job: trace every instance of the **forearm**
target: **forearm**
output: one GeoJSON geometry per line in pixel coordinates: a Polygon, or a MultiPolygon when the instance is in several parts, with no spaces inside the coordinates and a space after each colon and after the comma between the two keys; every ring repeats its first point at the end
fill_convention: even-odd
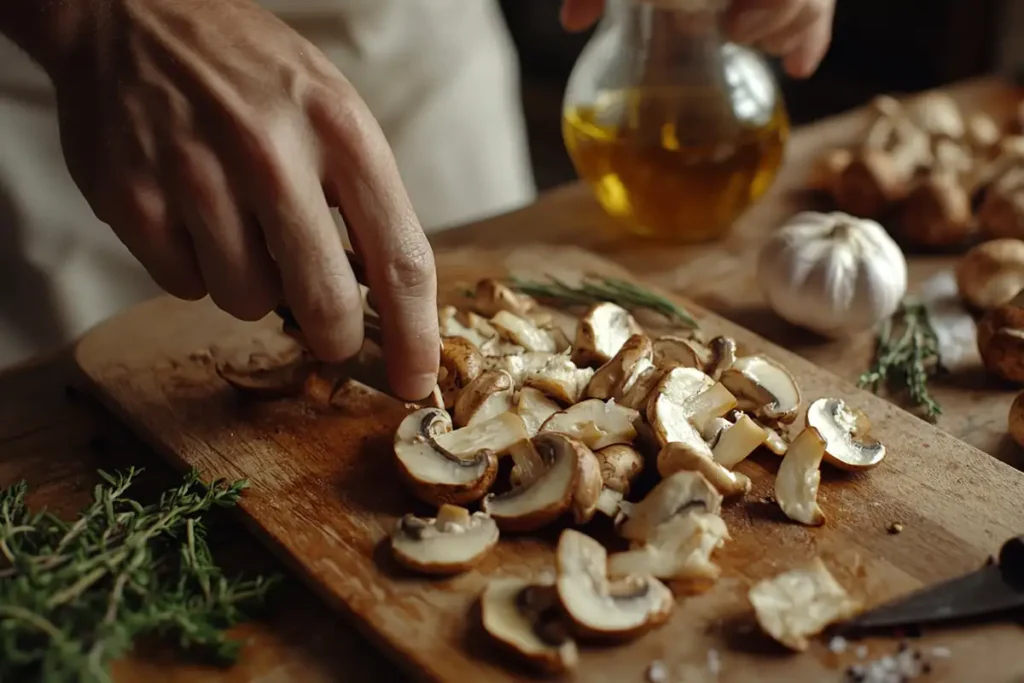
{"type": "Polygon", "coordinates": [[[74,51],[88,17],[96,7],[109,0],[0,0],[0,33],[8,37],[46,70],[52,76],[74,51]]]}

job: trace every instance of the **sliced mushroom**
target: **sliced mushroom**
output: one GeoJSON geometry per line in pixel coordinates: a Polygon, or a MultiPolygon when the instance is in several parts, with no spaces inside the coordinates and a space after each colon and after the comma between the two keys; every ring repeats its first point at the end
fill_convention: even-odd
{"type": "Polygon", "coordinates": [[[741,473],[731,471],[714,460],[706,443],[700,441],[700,447],[691,442],[670,442],[662,448],[657,457],[658,471],[664,476],[684,470],[696,471],[704,475],[725,498],[730,499],[744,496],[750,491],[752,484],[750,479],[741,473]]]}
{"type": "Polygon", "coordinates": [[[589,448],[580,444],[581,448],[577,447],[579,472],[573,494],[572,510],[574,521],[578,526],[590,521],[598,509],[603,489],[603,480],[601,468],[601,462],[589,448]]]}
{"type": "Polygon", "coordinates": [[[541,433],[531,439],[531,443],[540,459],[542,471],[534,477],[502,494],[489,494],[482,500],[482,509],[496,521],[501,529],[511,531],[530,531],[544,526],[553,521],[570,509],[580,476],[580,460],[590,452],[580,442],[563,434],[541,433]]]}
{"type": "Polygon", "coordinates": [[[516,394],[516,402],[515,411],[524,421],[528,435],[532,437],[538,433],[542,424],[553,415],[561,410],[560,406],[538,389],[531,387],[524,387],[516,394]]]}
{"type": "Polygon", "coordinates": [[[719,336],[714,338],[707,344],[710,352],[710,359],[704,367],[705,372],[716,381],[720,379],[722,374],[734,364],[737,358],[737,346],[735,340],[729,337],[719,336]]]}
{"type": "Polygon", "coordinates": [[[652,366],[652,347],[650,339],[644,335],[638,334],[630,337],[613,358],[598,369],[588,383],[584,395],[589,398],[608,399],[620,399],[632,386],[643,372],[652,366]]]}
{"type": "Polygon", "coordinates": [[[461,336],[442,337],[438,382],[446,408],[453,407],[460,391],[483,372],[484,364],[480,351],[472,342],[461,336]]]}
{"type": "Polygon", "coordinates": [[[407,514],[399,520],[391,536],[391,547],[394,558],[405,567],[424,573],[436,575],[449,575],[464,572],[476,565],[497,543],[499,536],[498,528],[494,521],[482,513],[471,513],[465,508],[446,504],[441,506],[435,518],[422,518],[407,514]]]}
{"type": "Polygon", "coordinates": [[[462,312],[453,306],[442,306],[438,312],[440,334],[444,337],[456,337],[464,339],[478,347],[482,346],[487,340],[496,336],[497,332],[485,319],[473,313],[462,312]]]}
{"type": "Polygon", "coordinates": [[[676,516],[658,526],[645,544],[625,552],[612,554],[607,562],[610,576],[617,576],[634,574],[649,575],[665,580],[716,580],[721,570],[711,559],[712,553],[730,539],[726,524],[718,514],[694,511],[676,516]]]}
{"type": "MultiPolygon", "coordinates": [[[[647,418],[662,446],[673,441],[690,440],[695,434],[699,437],[708,421],[726,414],[736,406],[736,398],[720,383],[715,383],[710,388],[680,401],[673,400],[673,393],[663,391],[652,395],[647,406],[647,418]]],[[[677,369],[671,372],[686,371],[683,369],[677,369]]],[[[662,387],[667,383],[663,380],[662,387]]]]}
{"type": "Polygon", "coordinates": [[[777,455],[782,456],[786,454],[789,444],[785,437],[778,432],[775,428],[755,419],[754,421],[760,426],[765,433],[766,437],[765,445],[769,450],[777,455]]]}
{"type": "Polygon", "coordinates": [[[843,621],[855,615],[860,609],[860,603],[852,598],[831,574],[820,559],[816,557],[808,566],[789,571],[769,579],[762,580],[750,589],[748,596],[761,628],[774,639],[795,651],[805,651],[809,645],[808,638],[821,632],[830,624],[843,621]]]}
{"type": "Polygon", "coordinates": [[[673,595],[666,586],[652,576],[630,575],[609,582],[607,574],[607,552],[598,541],[573,529],[566,529],[561,533],[556,554],[558,596],[564,611],[582,635],[603,638],[627,638],[637,636],[666,621],[671,614],[674,604],[673,595]]]}
{"type": "Polygon", "coordinates": [[[775,497],[782,511],[791,519],[806,525],[819,526],[825,523],[826,519],[817,502],[817,494],[820,481],[820,464],[825,452],[826,442],[820,433],[813,427],[806,427],[790,445],[776,475],[775,486],[775,497]]]}
{"type": "Polygon", "coordinates": [[[535,300],[528,295],[516,292],[506,285],[494,279],[483,279],[477,282],[473,295],[473,308],[479,313],[489,318],[504,310],[518,316],[525,316],[535,310],[537,304],[535,300]]]}
{"type": "Polygon", "coordinates": [[[517,388],[522,386],[525,379],[529,375],[543,370],[546,365],[556,359],[565,357],[557,354],[542,352],[526,352],[514,354],[491,357],[485,356],[483,360],[484,368],[494,370],[504,370],[512,376],[517,388]]]}
{"type": "Polygon", "coordinates": [[[316,369],[316,363],[305,354],[301,347],[295,347],[291,352],[282,356],[263,352],[248,354],[242,364],[231,360],[215,364],[215,368],[218,375],[237,391],[259,398],[271,399],[297,395],[302,393],[307,381],[316,369]]]}
{"type": "Polygon", "coordinates": [[[499,336],[495,336],[487,340],[480,345],[480,350],[483,355],[487,357],[493,357],[516,356],[523,354],[526,350],[521,346],[509,341],[499,336]]]}
{"type": "Polygon", "coordinates": [[[502,310],[492,317],[490,322],[502,338],[528,351],[553,353],[557,350],[554,338],[546,331],[542,330],[529,321],[508,311],[502,310]]]}
{"type": "Polygon", "coordinates": [[[572,360],[580,367],[590,366],[597,367],[606,363],[614,357],[629,338],[635,334],[643,334],[643,330],[627,310],[611,302],[602,302],[591,307],[578,323],[573,347],[572,360]]]}
{"type": "Polygon", "coordinates": [[[639,502],[630,506],[627,518],[619,527],[619,534],[626,539],[640,544],[652,538],[657,528],[677,516],[694,512],[706,512],[717,515],[720,511],[723,499],[722,495],[704,475],[696,471],[679,471],[664,478],[639,502]]]}
{"type": "Polygon", "coordinates": [[[518,424],[503,420],[500,425],[487,423],[453,432],[451,418],[445,410],[437,408],[423,408],[407,416],[400,425],[395,435],[394,450],[401,475],[417,497],[431,504],[463,504],[480,499],[491,486],[497,473],[498,462],[495,445],[500,445],[507,435],[520,429],[525,433],[519,418],[512,414],[518,424]],[[446,445],[440,445],[438,439],[464,431],[446,445]],[[492,442],[491,436],[501,437],[492,442]]]}
{"type": "Polygon", "coordinates": [[[653,343],[653,362],[658,368],[667,369],[673,367],[694,368],[703,370],[710,359],[710,351],[698,343],[688,339],[672,336],[663,336],[656,339],[653,343]]]}
{"type": "Polygon", "coordinates": [[[795,380],[785,368],[764,356],[746,356],[737,359],[731,368],[722,374],[721,383],[740,400],[739,408],[757,413],[758,417],[787,424],[792,423],[796,418],[801,402],[801,395],[795,380]]]}
{"type": "Polygon", "coordinates": [[[550,358],[541,369],[526,375],[522,385],[535,388],[559,402],[566,405],[570,405],[577,402],[583,394],[583,390],[592,377],[594,371],[589,368],[578,368],[567,356],[555,355],[550,358]]]}
{"type": "Polygon", "coordinates": [[[569,629],[562,616],[554,584],[538,584],[515,578],[497,578],[489,580],[481,598],[481,616],[483,629],[507,650],[546,673],[560,673],[573,669],[578,663],[578,651],[575,643],[569,636],[569,629]]]}
{"type": "Polygon", "coordinates": [[[767,440],[766,432],[748,416],[744,414],[719,435],[712,449],[713,459],[727,469],[732,469],[751,454],[767,440]]]}
{"type": "Polygon", "coordinates": [[[690,423],[687,413],[681,405],[669,399],[669,395],[662,394],[652,397],[647,410],[647,420],[660,447],[676,442],[686,443],[711,459],[711,449],[703,439],[700,432],[690,423]]]}
{"type": "Polygon", "coordinates": [[[815,428],[825,440],[825,450],[824,459],[836,467],[854,471],[872,468],[880,463],[885,457],[886,449],[879,441],[870,436],[870,421],[862,411],[851,408],[844,400],[837,398],[819,398],[808,407],[806,422],[808,426],[815,428]]]}
{"type": "Polygon", "coordinates": [[[641,453],[630,445],[616,444],[596,451],[595,455],[599,461],[603,486],[596,506],[602,513],[611,518],[616,518],[620,510],[620,504],[629,493],[631,483],[644,469],[644,459],[641,453]]]}
{"type": "Polygon", "coordinates": [[[490,370],[482,373],[460,391],[454,405],[454,421],[457,426],[463,427],[491,419],[502,413],[512,410],[515,387],[512,377],[506,372],[501,370],[490,370]]]}
{"type": "Polygon", "coordinates": [[[621,397],[616,399],[620,405],[638,410],[645,410],[651,396],[668,371],[654,366],[645,369],[638,375],[634,383],[621,397]]]}
{"type": "Polygon", "coordinates": [[[541,427],[540,433],[556,432],[568,435],[579,440],[592,450],[598,450],[614,444],[630,444],[637,435],[634,422],[639,416],[637,411],[622,406],[611,401],[605,402],[598,399],[590,399],[574,405],[565,411],[552,415],[541,427]]]}

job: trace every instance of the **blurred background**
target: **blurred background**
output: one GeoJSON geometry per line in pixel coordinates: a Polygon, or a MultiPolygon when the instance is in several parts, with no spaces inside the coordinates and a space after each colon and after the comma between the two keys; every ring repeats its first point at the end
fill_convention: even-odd
{"type": "MultiPolygon", "coordinates": [[[[1002,72],[1015,75],[1024,68],[1024,41],[1011,39],[1024,35],[1024,0],[838,0],[833,46],[816,75],[804,82],[788,79],[777,69],[794,125],[800,125],[860,105],[878,93],[908,93],[983,74],[1002,72]]],[[[548,0],[500,0],[520,55],[524,106],[528,122],[532,159],[538,188],[542,190],[573,180],[576,176],[562,144],[560,125],[562,93],[570,71],[589,34],[566,37],[558,22],[559,3],[548,0]]]]}

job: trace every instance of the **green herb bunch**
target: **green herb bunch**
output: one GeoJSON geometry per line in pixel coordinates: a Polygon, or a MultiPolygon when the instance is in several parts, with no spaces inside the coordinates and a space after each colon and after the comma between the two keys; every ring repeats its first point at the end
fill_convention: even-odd
{"type": "Polygon", "coordinates": [[[212,559],[201,517],[211,509],[235,505],[247,483],[218,480],[205,486],[193,470],[178,487],[165,492],[155,504],[143,505],[125,495],[141,469],[119,474],[100,473],[105,482],[95,487],[93,500],[72,523],[45,512],[30,512],[25,505],[26,484],[22,482],[0,491],[0,681],[109,682],[109,661],[128,652],[137,638],[149,635],[169,639],[182,649],[211,657],[224,664],[234,660],[240,643],[228,639],[223,631],[243,618],[242,607],[262,601],[274,580],[261,577],[249,580],[228,579],[212,559]]]}

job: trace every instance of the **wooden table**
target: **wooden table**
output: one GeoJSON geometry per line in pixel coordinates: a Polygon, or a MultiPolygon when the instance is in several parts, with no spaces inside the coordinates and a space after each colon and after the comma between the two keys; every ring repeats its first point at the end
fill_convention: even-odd
{"type": "MultiPolygon", "coordinates": [[[[584,187],[573,185],[550,193],[530,208],[444,233],[433,240],[440,253],[467,244],[500,247],[535,242],[573,244],[588,248],[633,270],[659,286],[683,293],[775,342],[783,344],[838,375],[852,379],[866,366],[871,344],[869,335],[833,344],[815,343],[762,311],[751,268],[758,244],[787,216],[808,204],[797,190],[810,161],[820,150],[852,140],[858,128],[858,114],[852,113],[797,130],[791,141],[785,167],[770,195],[739,222],[729,239],[713,245],[685,248],[639,244],[619,237],[584,187]]],[[[97,468],[116,468],[131,464],[147,466],[146,484],[156,489],[170,485],[177,478],[166,465],[92,403],[66,388],[74,372],[69,353],[64,352],[0,373],[0,486],[25,478],[35,491],[29,503],[71,512],[88,499],[97,468]]],[[[237,630],[248,642],[240,665],[226,672],[172,662],[162,653],[148,653],[121,662],[114,671],[118,681],[261,681],[400,681],[402,676],[338,615],[326,609],[304,587],[292,582],[275,594],[268,617],[237,630]]],[[[948,410],[938,425],[961,439],[1014,464],[1024,464],[1024,456],[1004,437],[1006,410],[1013,393],[974,375],[937,388],[938,398],[948,410]]],[[[965,106],[1008,115],[1020,95],[1016,90],[996,81],[976,81],[950,90],[965,106]]],[[[220,533],[222,554],[250,570],[274,570],[278,564],[237,525],[230,521],[220,533]]],[[[921,257],[912,258],[910,271],[912,284],[951,264],[951,257],[921,257]]],[[[439,253],[439,261],[455,259],[458,254],[439,253]]]]}

